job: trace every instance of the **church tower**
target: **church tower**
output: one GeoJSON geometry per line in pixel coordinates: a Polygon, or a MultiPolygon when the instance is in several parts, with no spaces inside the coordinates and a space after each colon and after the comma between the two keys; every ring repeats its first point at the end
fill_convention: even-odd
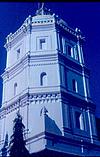
{"type": "Polygon", "coordinates": [[[6,134],[8,134],[8,143],[9,143],[11,134],[12,136],[13,126],[13,121],[15,117],[18,110],[22,116],[25,127],[25,132],[26,146],[29,151],[32,155],[47,156],[49,153],[51,157],[55,154],[57,156],[69,156],[67,155],[76,156],[93,156],[100,155],[100,144],[97,137],[95,119],[95,106],[91,99],[89,85],[89,71],[85,65],[84,61],[83,52],[83,48],[84,38],[82,34],[78,28],[74,29],[70,28],[67,23],[46,8],[42,5],[37,11],[35,16],[30,16],[26,19],[22,25],[15,33],[11,33],[7,36],[6,41],[5,47],[7,51],[7,61],[5,71],[2,75],[3,81],[3,93],[2,106],[0,110],[0,148],[4,147],[3,146],[6,134]]]}

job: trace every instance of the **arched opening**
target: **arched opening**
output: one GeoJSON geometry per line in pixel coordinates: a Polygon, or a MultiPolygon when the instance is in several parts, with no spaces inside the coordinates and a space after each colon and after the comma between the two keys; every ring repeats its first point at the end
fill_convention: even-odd
{"type": "Polygon", "coordinates": [[[17,83],[15,83],[14,86],[14,97],[16,95],[17,91],[17,83]]]}
{"type": "Polygon", "coordinates": [[[40,85],[42,86],[46,86],[47,84],[47,75],[44,71],[42,74],[41,72],[40,79],[40,85]]]}
{"type": "Polygon", "coordinates": [[[74,78],[72,81],[72,87],[73,91],[77,93],[78,91],[78,85],[76,80],[74,78]]]}
{"type": "Polygon", "coordinates": [[[79,112],[77,112],[75,113],[76,123],[76,127],[79,129],[84,130],[85,129],[84,126],[84,121],[83,114],[79,112]]]}
{"type": "Polygon", "coordinates": [[[20,47],[17,51],[17,61],[19,59],[20,55],[20,47]]]}

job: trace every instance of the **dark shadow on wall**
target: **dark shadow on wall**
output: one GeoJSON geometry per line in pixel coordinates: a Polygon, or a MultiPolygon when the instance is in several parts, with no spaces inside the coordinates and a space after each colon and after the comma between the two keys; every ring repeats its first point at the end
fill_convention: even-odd
{"type": "Polygon", "coordinates": [[[45,118],[45,131],[51,133],[57,134],[58,135],[62,135],[62,132],[61,131],[54,120],[52,119],[46,114],[45,116],[44,114],[45,118]]]}

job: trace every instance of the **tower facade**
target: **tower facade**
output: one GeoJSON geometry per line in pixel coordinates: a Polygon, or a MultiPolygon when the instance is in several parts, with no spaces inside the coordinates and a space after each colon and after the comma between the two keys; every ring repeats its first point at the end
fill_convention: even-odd
{"type": "Polygon", "coordinates": [[[5,47],[7,51],[7,61],[5,71],[2,75],[3,81],[3,93],[2,106],[0,110],[0,146],[2,149],[6,134],[8,134],[8,143],[9,143],[11,134],[12,136],[13,126],[13,121],[16,115],[16,112],[19,111],[23,118],[23,122],[25,126],[25,132],[26,146],[29,151],[33,156],[38,154],[41,156],[45,154],[47,157],[50,152],[52,156],[54,153],[61,156],[70,155],[85,156],[100,155],[100,145],[98,141],[96,130],[95,119],[95,106],[91,99],[89,85],[89,71],[85,65],[84,62],[83,52],[82,48],[84,40],[81,33],[79,29],[76,28],[75,30],[69,27],[67,23],[48,10],[42,6],[33,17],[29,16],[22,25],[14,34],[10,33],[7,37],[5,47]]]}

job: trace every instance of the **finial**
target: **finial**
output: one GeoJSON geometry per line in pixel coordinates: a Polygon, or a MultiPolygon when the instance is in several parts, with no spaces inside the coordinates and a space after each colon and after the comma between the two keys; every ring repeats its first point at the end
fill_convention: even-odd
{"type": "Polygon", "coordinates": [[[41,6],[42,16],[44,13],[44,3],[43,2],[41,6]]]}
{"type": "Polygon", "coordinates": [[[38,4],[38,10],[44,7],[44,2],[41,3],[40,1],[38,4]]]}
{"type": "Polygon", "coordinates": [[[42,4],[41,8],[43,9],[44,5],[43,1],[42,4]]]}
{"type": "Polygon", "coordinates": [[[36,12],[37,15],[43,15],[44,13],[44,2],[39,2],[38,5],[38,10],[36,12]]]}
{"type": "Polygon", "coordinates": [[[48,111],[45,106],[43,107],[42,108],[40,112],[40,116],[42,116],[42,114],[45,115],[47,115],[48,111]]]}
{"type": "Polygon", "coordinates": [[[44,5],[45,3],[43,1],[42,3],[38,3],[38,8],[36,12],[36,15],[52,15],[53,14],[51,10],[46,8],[44,5]]]}

